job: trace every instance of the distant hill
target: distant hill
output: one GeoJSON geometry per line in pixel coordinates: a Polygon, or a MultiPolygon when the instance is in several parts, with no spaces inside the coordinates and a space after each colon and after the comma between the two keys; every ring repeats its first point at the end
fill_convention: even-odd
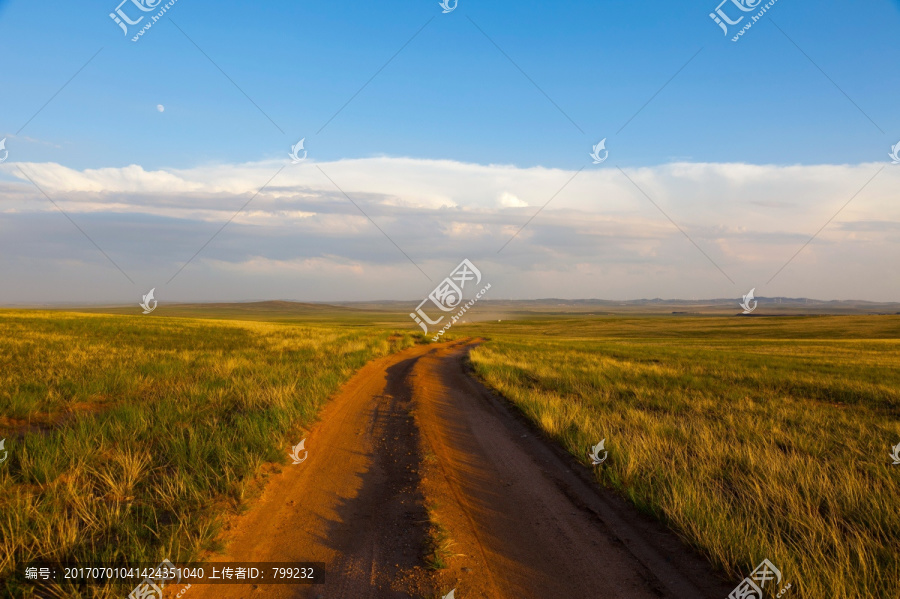
{"type": "MultiPolygon", "coordinates": [[[[293,322],[339,321],[351,326],[392,325],[414,325],[409,316],[422,299],[327,303],[286,301],[282,300],[238,302],[167,303],[161,302],[151,316],[162,317],[204,318],[293,322]]],[[[660,299],[619,300],[546,298],[533,300],[482,299],[465,314],[464,321],[470,322],[494,320],[524,320],[538,318],[567,318],[575,316],[670,316],[674,317],[743,316],[738,300],[733,298],[698,300],[660,299]]],[[[825,301],[803,298],[757,297],[757,309],[748,317],[823,315],[900,315],[900,303],[882,303],[862,301],[825,301]]],[[[33,306],[40,309],[109,314],[141,315],[141,310],[136,303],[125,306],[33,306]]]]}
{"type": "MultiPolygon", "coordinates": [[[[738,299],[730,298],[695,300],[669,299],[606,300],[598,299],[547,299],[523,300],[482,299],[467,315],[475,319],[491,318],[487,315],[505,314],[504,318],[526,317],[530,315],[611,315],[615,314],[636,315],[640,314],[693,316],[706,315],[742,315],[738,299]]],[[[773,315],[876,314],[900,314],[900,303],[880,303],[857,300],[837,301],[826,301],[804,298],[756,297],[758,305],[752,316],[773,315]]],[[[391,301],[372,302],[335,302],[334,305],[365,310],[394,311],[411,311],[420,301],[391,301]]]]}

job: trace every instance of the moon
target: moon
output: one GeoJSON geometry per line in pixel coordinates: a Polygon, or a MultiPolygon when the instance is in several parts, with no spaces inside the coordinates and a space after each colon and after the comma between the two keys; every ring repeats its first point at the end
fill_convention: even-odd
{"type": "Polygon", "coordinates": [[[164,112],[165,108],[162,104],[158,104],[156,108],[160,113],[164,112]]]}

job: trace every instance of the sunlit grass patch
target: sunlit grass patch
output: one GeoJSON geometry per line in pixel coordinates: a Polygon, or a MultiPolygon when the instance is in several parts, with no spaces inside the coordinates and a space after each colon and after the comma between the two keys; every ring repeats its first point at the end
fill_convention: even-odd
{"type": "MultiPolygon", "coordinates": [[[[0,468],[0,577],[4,596],[27,596],[29,586],[20,584],[25,565],[67,561],[86,564],[158,563],[165,557],[176,563],[196,559],[204,549],[215,549],[222,513],[242,507],[263,464],[286,461],[286,448],[309,426],[328,397],[368,360],[414,343],[411,335],[320,325],[308,326],[247,322],[7,311],[0,314],[0,439],[5,437],[9,458],[0,468]]],[[[124,596],[120,589],[91,586],[79,590],[85,597],[124,596]]],[[[55,590],[63,597],[75,591],[60,587],[55,590]]]]}
{"type": "Polygon", "coordinates": [[[900,597],[900,469],[890,466],[889,448],[900,440],[900,317],[836,317],[832,318],[728,319],[600,318],[589,321],[540,322],[516,327],[470,327],[466,332],[490,336],[490,342],[472,351],[471,359],[479,376],[510,400],[551,437],[588,465],[587,449],[605,437],[609,458],[597,471],[601,482],[616,489],[643,510],[664,520],[738,581],[765,557],[774,562],[792,584],[791,596],[808,598],[900,597]]]}

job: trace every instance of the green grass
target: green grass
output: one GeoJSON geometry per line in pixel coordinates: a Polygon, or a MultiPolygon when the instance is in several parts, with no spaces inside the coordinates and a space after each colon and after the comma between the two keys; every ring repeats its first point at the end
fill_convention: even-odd
{"type": "MultiPolygon", "coordinates": [[[[20,584],[25,565],[65,561],[86,564],[157,563],[166,557],[176,563],[194,560],[206,549],[213,549],[223,512],[242,507],[255,488],[267,462],[286,463],[289,446],[299,441],[327,398],[366,361],[413,344],[413,335],[351,327],[17,311],[1,311],[0,316],[0,438],[5,438],[9,457],[0,467],[0,583],[4,596],[27,597],[31,586],[20,584]]],[[[108,597],[122,595],[121,589],[96,586],[77,589],[59,586],[51,591],[60,596],[108,597]]]]}
{"type": "Polygon", "coordinates": [[[449,532],[440,521],[437,513],[438,505],[425,505],[429,523],[426,537],[425,556],[426,566],[432,570],[438,570],[447,568],[449,559],[454,556],[452,548],[455,543],[450,536],[449,532]]]}
{"type": "MultiPolygon", "coordinates": [[[[599,480],[679,532],[737,582],[766,556],[782,569],[796,599],[900,597],[900,466],[890,467],[889,448],[900,440],[900,318],[869,316],[753,318],[594,317],[530,316],[529,320],[454,326],[447,337],[482,334],[491,340],[471,354],[477,373],[586,465],[588,448],[604,438],[611,457],[597,469],[599,480]]],[[[281,306],[265,307],[274,313],[248,315],[282,323],[0,310],[0,432],[10,456],[0,470],[0,587],[8,596],[27,597],[29,588],[18,580],[25,565],[56,561],[104,564],[193,560],[215,544],[223,512],[243,509],[273,462],[282,464],[329,396],[367,360],[423,340],[417,327],[400,336],[390,334],[396,316],[318,313],[282,319],[281,306]]],[[[430,512],[429,559],[440,569],[451,552],[451,541],[430,512]]],[[[55,588],[58,596],[121,597],[120,588],[55,588]]],[[[205,311],[186,308],[184,316],[202,316],[205,311]]],[[[228,315],[245,318],[241,306],[228,315]]]]}
{"type": "Polygon", "coordinates": [[[604,437],[610,457],[597,471],[599,479],[645,511],[669,524],[737,582],[765,557],[778,566],[792,586],[788,596],[809,599],[900,598],[900,466],[891,466],[890,449],[900,437],[900,316],[796,318],[587,318],[524,323],[504,322],[453,328],[456,335],[481,334],[490,340],[471,354],[477,374],[586,465],[588,448],[604,437]]]}

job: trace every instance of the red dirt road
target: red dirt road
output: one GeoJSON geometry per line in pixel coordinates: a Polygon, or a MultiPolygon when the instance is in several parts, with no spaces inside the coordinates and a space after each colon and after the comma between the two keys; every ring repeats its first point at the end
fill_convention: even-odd
{"type": "Polygon", "coordinates": [[[467,374],[464,360],[472,342],[414,347],[368,364],[348,382],[322,413],[322,418],[307,437],[308,460],[299,465],[289,465],[269,482],[260,500],[244,515],[236,519],[226,538],[228,551],[211,562],[324,562],[327,566],[326,583],[321,585],[193,585],[184,598],[408,598],[440,597],[455,588],[455,599],[491,598],[542,599],[658,599],[724,599],[732,588],[672,535],[593,483],[590,472],[544,440],[506,405],[467,374]],[[429,526],[427,505],[447,535],[447,568],[435,572],[426,568],[424,558],[429,526]]]}

